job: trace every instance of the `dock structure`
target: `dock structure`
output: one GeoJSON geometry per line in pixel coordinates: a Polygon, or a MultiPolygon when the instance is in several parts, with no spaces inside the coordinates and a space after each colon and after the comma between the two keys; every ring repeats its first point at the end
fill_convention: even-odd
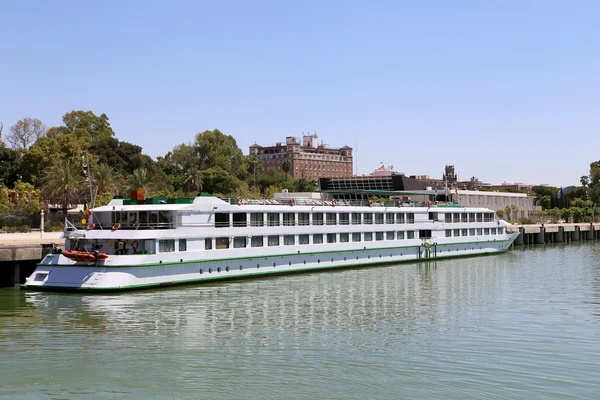
{"type": "Polygon", "coordinates": [[[526,225],[512,225],[509,230],[513,232],[519,232],[520,234],[513,244],[518,246],[525,245],[531,245],[553,243],[562,243],[593,240],[600,240],[600,223],[568,223],[566,224],[548,224],[526,225]]]}
{"type": "Polygon", "coordinates": [[[64,247],[64,239],[61,238],[62,232],[49,232],[42,234],[38,233],[24,234],[0,234],[0,287],[14,286],[24,282],[27,275],[31,274],[35,269],[36,264],[49,252],[55,247],[64,247]]]}

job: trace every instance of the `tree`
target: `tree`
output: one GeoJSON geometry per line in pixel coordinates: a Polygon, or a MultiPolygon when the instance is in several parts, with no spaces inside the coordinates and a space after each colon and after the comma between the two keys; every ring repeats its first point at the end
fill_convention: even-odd
{"type": "Polygon", "coordinates": [[[4,183],[8,187],[13,186],[15,182],[19,179],[19,172],[21,161],[20,152],[16,150],[10,149],[0,142],[0,184],[4,183]]]}
{"type": "Polygon", "coordinates": [[[24,118],[10,127],[10,133],[6,139],[10,146],[14,149],[20,149],[27,150],[36,140],[45,135],[47,128],[39,119],[31,118],[24,118]]]}
{"type": "Polygon", "coordinates": [[[203,186],[203,181],[202,172],[198,170],[198,169],[194,167],[188,171],[185,175],[183,186],[184,190],[188,193],[193,192],[198,192],[202,190],[203,186]]]}
{"type": "Polygon", "coordinates": [[[60,204],[64,215],[66,215],[70,205],[77,204],[85,190],[85,180],[82,174],[82,169],[67,159],[62,159],[54,164],[43,174],[41,191],[44,198],[55,204],[60,204]]]}
{"type": "Polygon", "coordinates": [[[585,175],[580,177],[580,182],[582,187],[585,188],[588,186],[589,182],[589,177],[585,175]]]}
{"type": "Polygon", "coordinates": [[[146,169],[142,167],[135,170],[133,172],[127,179],[127,185],[129,189],[134,190],[143,190],[145,193],[150,194],[154,187],[154,178],[151,172],[146,169]]]}
{"type": "Polygon", "coordinates": [[[84,111],[80,110],[68,113],[63,116],[63,123],[69,133],[80,133],[85,132],[90,137],[92,142],[94,142],[105,138],[114,136],[114,132],[110,126],[109,119],[104,113],[97,117],[92,111],[84,111]]]}
{"type": "Polygon", "coordinates": [[[542,196],[544,197],[540,198],[539,203],[542,208],[542,209],[546,210],[550,209],[551,205],[551,201],[549,196],[542,196]]]}
{"type": "Polygon", "coordinates": [[[501,209],[496,211],[496,216],[497,214],[498,218],[502,219],[504,216],[504,210],[501,209]]]}
{"type": "Polygon", "coordinates": [[[102,194],[113,195],[117,193],[119,184],[119,178],[112,167],[109,164],[102,163],[96,166],[91,170],[92,180],[94,187],[96,195],[102,194]]]}
{"type": "Polygon", "coordinates": [[[554,221],[556,222],[561,216],[561,210],[555,207],[550,210],[549,211],[550,215],[552,216],[554,221]]]}
{"type": "Polygon", "coordinates": [[[283,164],[282,165],[282,170],[285,174],[286,180],[286,182],[288,178],[288,174],[291,168],[291,164],[289,160],[284,160],[283,164]]]}

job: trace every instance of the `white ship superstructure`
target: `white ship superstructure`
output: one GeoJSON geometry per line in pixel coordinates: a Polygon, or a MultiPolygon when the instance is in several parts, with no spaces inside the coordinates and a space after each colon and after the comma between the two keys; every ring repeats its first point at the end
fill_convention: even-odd
{"type": "Polygon", "coordinates": [[[93,209],[92,223],[85,229],[70,229],[65,232],[65,252],[57,251],[47,255],[22,287],[27,289],[50,290],[64,290],[113,291],[305,271],[364,266],[378,264],[506,252],[518,234],[507,232],[508,222],[496,219],[493,211],[482,208],[466,208],[453,204],[402,204],[398,202],[361,204],[330,201],[292,199],[288,201],[235,199],[228,201],[208,195],[200,195],[195,198],[160,202],[149,200],[142,202],[115,198],[107,205],[93,209]]]}

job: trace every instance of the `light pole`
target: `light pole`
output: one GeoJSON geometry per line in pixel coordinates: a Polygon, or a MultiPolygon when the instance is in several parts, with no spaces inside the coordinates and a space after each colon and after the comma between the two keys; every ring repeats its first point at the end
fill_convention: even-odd
{"type": "Polygon", "coordinates": [[[85,158],[86,162],[85,163],[85,167],[87,167],[87,177],[89,185],[90,197],[90,202],[93,209],[95,201],[93,197],[92,184],[90,170],[89,160],[89,156],[87,151],[85,151],[85,158]]]}

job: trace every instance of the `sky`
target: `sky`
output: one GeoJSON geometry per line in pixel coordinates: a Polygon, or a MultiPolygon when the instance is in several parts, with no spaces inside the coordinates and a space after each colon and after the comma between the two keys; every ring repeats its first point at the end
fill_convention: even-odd
{"type": "Polygon", "coordinates": [[[0,1],[0,120],[6,128],[25,117],[40,118],[47,126],[60,126],[62,115],[75,109],[107,114],[118,139],[138,144],[150,157],[162,156],[178,144],[192,142],[196,133],[215,128],[233,136],[246,155],[251,144],[271,145],[288,137],[317,132],[319,140],[334,147],[348,145],[355,148],[357,174],[368,174],[383,163],[409,175],[427,175],[440,179],[446,164],[453,164],[462,181],[474,176],[487,183],[514,182],[568,186],[589,172],[589,163],[600,159],[600,1],[459,1],[455,0],[295,1],[126,1],[0,1]]]}

